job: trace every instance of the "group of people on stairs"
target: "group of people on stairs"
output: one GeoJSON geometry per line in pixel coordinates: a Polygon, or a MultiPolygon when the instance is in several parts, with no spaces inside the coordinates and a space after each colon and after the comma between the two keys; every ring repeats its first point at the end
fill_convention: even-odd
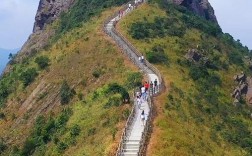
{"type": "Polygon", "coordinates": [[[146,80],[145,82],[140,88],[139,86],[139,91],[136,92],[136,103],[139,110],[142,110],[140,117],[141,117],[142,126],[144,126],[145,120],[147,120],[147,114],[145,114],[143,107],[142,109],[142,104],[148,100],[148,95],[149,97],[151,92],[151,95],[155,95],[153,94],[157,93],[158,87],[158,82],[156,78],[153,84],[152,80],[151,83],[148,83],[146,80]]]}

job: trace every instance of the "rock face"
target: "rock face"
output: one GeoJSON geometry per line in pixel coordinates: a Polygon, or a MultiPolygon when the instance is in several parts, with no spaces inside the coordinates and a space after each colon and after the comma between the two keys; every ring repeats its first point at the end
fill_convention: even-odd
{"type": "Polygon", "coordinates": [[[197,49],[189,49],[186,55],[185,56],[187,59],[195,62],[199,62],[202,57],[202,56],[197,49]]]}
{"type": "Polygon", "coordinates": [[[214,13],[214,10],[210,3],[209,4],[208,0],[168,0],[168,2],[172,2],[178,5],[181,5],[187,8],[197,14],[203,17],[208,20],[212,21],[216,23],[218,23],[216,17],[214,13]]]}
{"type": "Polygon", "coordinates": [[[248,80],[246,75],[245,75],[242,71],[240,75],[235,75],[234,77],[234,81],[237,82],[237,85],[233,91],[232,94],[231,94],[234,99],[234,103],[235,105],[240,102],[241,98],[245,95],[247,100],[249,103],[250,105],[251,101],[251,91],[250,80],[248,80]]]}
{"type": "MultiPolygon", "coordinates": [[[[55,31],[52,29],[47,30],[45,29],[46,25],[51,23],[54,21],[59,17],[61,13],[68,10],[73,4],[75,0],[40,0],[37,12],[33,29],[33,33],[30,35],[28,39],[22,47],[15,59],[15,62],[20,62],[25,58],[33,54],[46,46],[48,40],[51,36],[55,34],[55,31]]],[[[8,73],[11,69],[11,68],[10,64],[9,66],[8,64],[3,73],[4,74],[8,73]]]]}
{"type": "Polygon", "coordinates": [[[35,18],[35,22],[33,32],[36,32],[45,28],[46,24],[48,24],[52,22],[59,17],[60,14],[64,11],[68,10],[71,5],[73,4],[74,0],[40,0],[39,7],[38,5],[38,10],[35,18]]]}
{"type": "MultiPolygon", "coordinates": [[[[23,58],[27,57],[45,47],[49,38],[53,35],[54,35],[55,31],[52,29],[45,30],[46,25],[51,23],[61,16],[59,15],[63,12],[68,10],[73,4],[75,0],[40,0],[37,12],[33,29],[33,33],[30,35],[28,39],[22,47],[17,56],[15,59],[16,62],[19,62],[23,60],[23,58]]],[[[5,68],[4,73],[8,73],[11,69],[9,65],[5,68]]]]}

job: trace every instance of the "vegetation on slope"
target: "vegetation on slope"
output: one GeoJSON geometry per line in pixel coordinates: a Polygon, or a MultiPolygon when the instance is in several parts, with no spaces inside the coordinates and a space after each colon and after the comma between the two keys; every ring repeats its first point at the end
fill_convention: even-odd
{"type": "MultiPolygon", "coordinates": [[[[130,112],[131,105],[128,102],[129,95],[136,84],[141,83],[142,77],[140,73],[133,72],[137,70],[130,62],[127,58],[120,55],[120,51],[106,39],[106,35],[102,31],[102,24],[106,18],[118,9],[114,8],[109,11],[105,12],[100,16],[91,18],[86,22],[81,24],[76,28],[75,26],[61,34],[62,36],[42,50],[18,64],[13,64],[13,71],[3,77],[0,81],[0,99],[1,103],[0,118],[0,149],[1,155],[113,155],[116,149],[125,122],[130,112]],[[128,83],[129,79],[132,83],[128,83]]],[[[59,22],[55,22],[48,29],[59,27],[59,22]]]]}
{"type": "Polygon", "coordinates": [[[230,93],[234,85],[233,78],[234,75],[243,71],[250,76],[250,71],[244,60],[244,56],[250,56],[249,49],[243,46],[239,41],[235,41],[230,34],[223,34],[219,27],[193,14],[184,8],[165,3],[154,1],[149,4],[146,4],[140,7],[118,23],[118,28],[146,57],[150,61],[155,64],[164,77],[168,90],[154,101],[155,102],[158,114],[154,122],[154,128],[147,155],[252,155],[252,123],[249,117],[251,112],[244,100],[238,108],[234,106],[230,93]],[[197,49],[211,62],[207,65],[204,61],[195,63],[189,61],[184,57],[188,50],[193,48],[197,49]],[[164,58],[169,61],[161,61],[164,58]]]}
{"type": "Polygon", "coordinates": [[[57,28],[58,33],[57,34],[68,32],[70,30],[77,27],[81,27],[83,22],[85,22],[95,15],[99,15],[106,9],[115,6],[120,6],[125,3],[129,1],[130,0],[77,0],[74,5],[71,9],[71,11],[63,14],[61,18],[60,24],[58,30],[57,28]]]}

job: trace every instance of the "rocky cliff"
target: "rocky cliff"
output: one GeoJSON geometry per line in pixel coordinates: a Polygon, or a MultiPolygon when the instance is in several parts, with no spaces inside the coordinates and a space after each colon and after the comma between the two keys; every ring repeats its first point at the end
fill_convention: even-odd
{"type": "MultiPolygon", "coordinates": [[[[47,29],[46,31],[46,26],[54,21],[59,17],[62,12],[66,11],[71,7],[75,0],[40,0],[37,13],[35,19],[34,27],[33,29],[33,33],[31,34],[26,42],[21,49],[15,60],[18,62],[22,61],[22,59],[38,51],[42,48],[47,44],[49,38],[54,34],[54,30],[52,29],[47,29]]],[[[8,66],[4,72],[8,72],[10,67],[8,66]]]]}
{"type": "Polygon", "coordinates": [[[214,13],[214,10],[210,3],[209,4],[208,0],[168,0],[168,2],[172,2],[178,5],[181,5],[187,8],[200,16],[201,16],[208,20],[212,21],[216,23],[218,23],[216,17],[214,13]]]}
{"type": "Polygon", "coordinates": [[[37,13],[35,18],[35,22],[33,32],[36,32],[45,28],[46,24],[50,23],[59,17],[60,14],[64,11],[68,10],[69,7],[73,4],[74,0],[63,0],[65,1],[59,0],[40,0],[40,1],[37,13]]]}

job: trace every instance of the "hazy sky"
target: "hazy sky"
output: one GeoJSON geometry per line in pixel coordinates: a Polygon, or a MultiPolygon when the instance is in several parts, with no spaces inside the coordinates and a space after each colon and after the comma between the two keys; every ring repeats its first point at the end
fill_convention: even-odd
{"type": "Polygon", "coordinates": [[[39,0],[0,0],[0,48],[11,49],[20,48],[23,44],[28,38],[28,37],[32,32],[35,16],[38,6],[39,0]]]}
{"type": "MultiPolygon", "coordinates": [[[[0,48],[12,49],[21,47],[31,33],[32,32],[34,20],[39,1],[40,0],[0,0],[0,48]]],[[[228,32],[236,39],[240,39],[242,43],[252,49],[252,0],[209,0],[215,10],[217,18],[224,32],[228,32]]]]}
{"type": "Polygon", "coordinates": [[[213,7],[219,23],[224,33],[225,32],[229,33],[236,39],[240,39],[240,40],[242,44],[248,46],[252,51],[252,0],[209,0],[209,1],[213,7]]]}

